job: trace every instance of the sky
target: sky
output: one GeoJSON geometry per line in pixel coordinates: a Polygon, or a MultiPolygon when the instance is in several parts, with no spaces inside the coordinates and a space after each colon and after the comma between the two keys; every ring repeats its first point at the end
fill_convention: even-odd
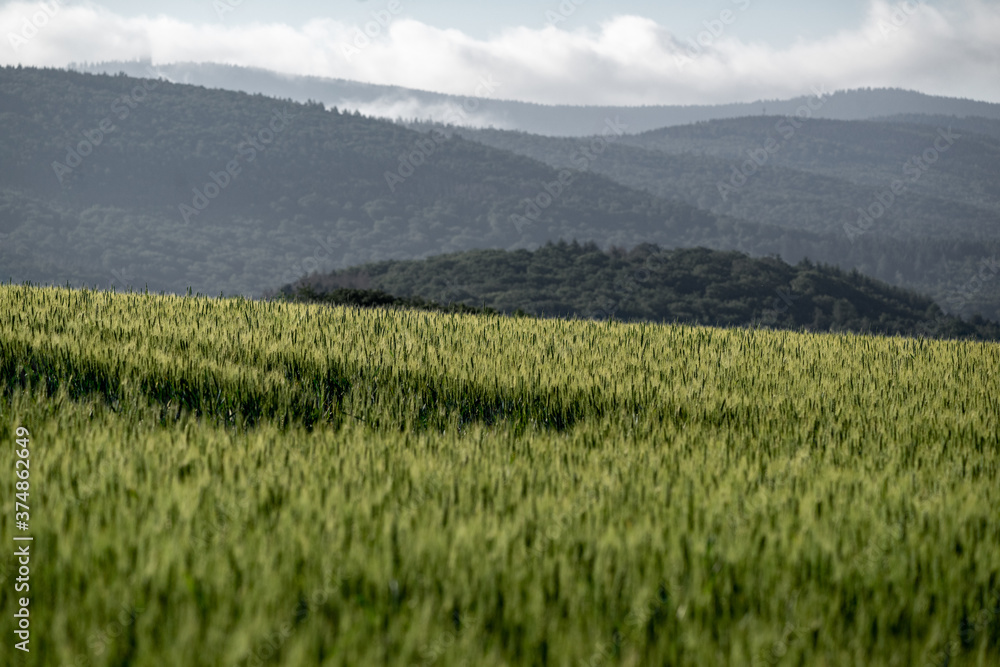
{"type": "Polygon", "coordinates": [[[474,4],[452,0],[287,0],[279,3],[249,0],[98,1],[0,2],[0,63],[63,67],[71,63],[149,58],[156,64],[176,62],[215,62],[266,68],[285,73],[332,77],[468,96],[483,93],[483,80],[494,97],[549,104],[706,104],[795,97],[819,88],[829,91],[867,87],[899,87],[933,94],[1000,102],[1000,0],[842,0],[822,3],[785,0],[713,0],[699,4],[674,0],[512,0],[502,3],[474,4]]]}

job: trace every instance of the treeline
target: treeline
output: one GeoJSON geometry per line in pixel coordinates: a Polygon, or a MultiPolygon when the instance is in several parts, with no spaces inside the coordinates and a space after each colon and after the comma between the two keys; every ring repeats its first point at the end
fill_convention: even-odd
{"type": "Polygon", "coordinates": [[[415,296],[405,297],[394,296],[382,290],[371,289],[338,288],[328,291],[320,291],[307,284],[301,285],[275,296],[282,300],[298,303],[313,303],[349,306],[361,308],[397,308],[423,310],[431,312],[439,312],[473,314],[497,314],[493,308],[471,306],[461,302],[454,302],[443,304],[415,296]]]}
{"type": "Polygon", "coordinates": [[[482,310],[547,317],[571,317],[683,323],[725,326],[760,326],[798,330],[1000,340],[1000,325],[975,317],[968,321],[946,315],[931,299],[861,275],[805,260],[793,266],[773,257],[754,259],[742,253],[694,249],[666,250],[646,243],[635,248],[603,251],[593,243],[549,243],[535,251],[472,251],[438,256],[419,261],[389,261],[308,277],[277,291],[286,298],[323,302],[420,307],[459,303],[482,310]]]}

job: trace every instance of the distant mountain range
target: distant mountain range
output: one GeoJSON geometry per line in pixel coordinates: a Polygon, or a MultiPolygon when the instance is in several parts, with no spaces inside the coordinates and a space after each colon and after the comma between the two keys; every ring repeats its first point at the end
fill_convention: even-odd
{"type": "MultiPolygon", "coordinates": [[[[755,256],[777,255],[794,263],[806,258],[879,277],[894,285],[928,294],[948,312],[1000,319],[998,284],[1000,241],[998,139],[986,133],[914,122],[848,121],[768,116],[712,121],[630,135],[611,122],[596,138],[552,138],[513,132],[416,126],[327,109],[324,105],[126,76],[93,75],[60,70],[0,67],[0,179],[0,278],[46,282],[257,295],[303,276],[380,260],[417,259],[474,249],[531,249],[559,239],[630,248],[644,243],[740,251],[755,256]],[[886,199],[915,156],[928,161],[917,167],[920,177],[886,199]],[[858,208],[874,212],[871,224],[859,219],[858,208]],[[733,181],[742,169],[746,182],[733,181]]],[[[961,121],[989,130],[992,120],[967,117],[961,121]]]]}
{"type": "Polygon", "coordinates": [[[287,75],[259,69],[208,63],[153,64],[147,60],[71,65],[77,71],[112,74],[121,72],[137,77],[161,76],[172,82],[260,94],[299,102],[318,101],[330,108],[357,110],[366,115],[520,131],[550,136],[584,136],[600,133],[609,121],[621,123],[629,134],[709,120],[765,115],[793,116],[805,106],[822,101],[821,107],[811,112],[812,117],[840,120],[862,120],[908,114],[1000,119],[1000,104],[933,96],[899,89],[836,91],[819,88],[792,99],[716,105],[586,106],[537,104],[506,100],[502,81],[485,80],[470,82],[470,90],[477,98],[442,94],[399,87],[328,78],[287,75]]]}
{"type": "MultiPolygon", "coordinates": [[[[593,154],[584,139],[535,136],[520,132],[413,124],[414,129],[441,131],[528,156],[560,169],[577,167],[665,199],[684,202],[720,216],[779,227],[791,233],[777,253],[791,262],[804,257],[861,271],[886,282],[927,293],[951,311],[1000,318],[1000,278],[996,278],[1000,240],[1000,139],[985,132],[1000,126],[1000,121],[965,119],[967,126],[947,118],[906,116],[904,122],[809,119],[793,125],[794,117],[751,117],[712,121],[623,136],[593,154]],[[795,233],[812,234],[810,242],[795,233]]],[[[760,251],[737,242],[734,249],[760,251]]]]}
{"type": "Polygon", "coordinates": [[[795,128],[785,117],[751,117],[707,122],[619,137],[596,154],[580,139],[541,137],[520,132],[411,126],[425,131],[438,130],[531,157],[557,168],[585,168],[623,184],[667,198],[676,198],[715,212],[784,227],[845,234],[844,227],[858,225],[859,210],[878,200],[879,188],[888,190],[896,179],[905,185],[878,220],[878,229],[861,230],[903,239],[921,235],[944,238],[1000,239],[1000,188],[994,187],[1000,170],[1000,138],[974,134],[950,125],[810,120],[795,128]],[[812,208],[807,218],[803,219],[802,200],[808,196],[812,208]],[[933,164],[921,158],[929,149],[933,164]]]}
{"type": "Polygon", "coordinates": [[[189,286],[204,293],[259,293],[313,271],[390,258],[416,258],[472,248],[533,247],[560,237],[631,246],[644,242],[703,244],[726,234],[738,234],[763,251],[772,250],[781,230],[719,218],[682,202],[667,201],[589,173],[572,173],[560,184],[560,172],[538,161],[456,137],[419,133],[388,121],[326,111],[321,104],[299,104],[266,97],[128,77],[8,67],[0,69],[0,116],[5,122],[0,148],[8,158],[0,166],[0,276],[22,280],[128,286],[182,293],[189,286]],[[555,196],[536,214],[525,210],[525,201],[551,196],[555,196]]]}

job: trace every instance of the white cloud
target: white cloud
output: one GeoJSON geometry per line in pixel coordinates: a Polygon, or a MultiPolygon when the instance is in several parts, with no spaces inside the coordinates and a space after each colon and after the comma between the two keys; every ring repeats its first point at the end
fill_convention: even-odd
{"type": "Polygon", "coordinates": [[[228,63],[264,68],[286,73],[334,77],[417,88],[464,96],[471,95],[481,76],[491,76],[502,83],[502,97],[544,103],[605,104],[681,104],[744,101],[801,95],[817,84],[831,89],[890,86],[916,89],[923,92],[1000,102],[1000,8],[982,0],[960,0],[942,10],[911,0],[895,4],[872,0],[864,21],[854,29],[813,41],[799,41],[785,48],[744,42],[731,35],[741,18],[739,10],[718,35],[702,34],[698,53],[693,47],[700,35],[678,35],[647,18],[624,15],[608,21],[596,29],[563,30],[557,27],[515,28],[483,40],[398,17],[352,52],[359,26],[318,18],[298,27],[281,24],[227,25],[223,23],[189,24],[164,16],[122,17],[93,4],[78,5],[52,0],[48,2],[10,3],[0,8],[0,63],[63,67],[71,62],[150,58],[156,63],[191,61],[228,63]]]}
{"type": "MultiPolygon", "coordinates": [[[[461,102],[446,102],[430,103],[410,97],[391,99],[383,97],[375,100],[338,99],[336,103],[340,108],[352,111],[356,110],[363,115],[392,119],[401,118],[405,120],[414,119],[451,123],[471,127],[492,127],[498,129],[514,129],[514,125],[505,119],[478,108],[466,109],[461,102]]],[[[470,97],[462,100],[467,103],[475,100],[470,97]]]]}

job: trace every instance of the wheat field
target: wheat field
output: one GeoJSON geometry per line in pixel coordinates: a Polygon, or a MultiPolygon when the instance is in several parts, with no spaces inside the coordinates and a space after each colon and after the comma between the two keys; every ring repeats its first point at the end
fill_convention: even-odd
{"type": "MultiPolygon", "coordinates": [[[[16,429],[31,433],[31,652],[16,651],[12,631],[0,649],[0,663],[35,665],[996,665],[1000,659],[1000,379],[1000,344],[449,314],[4,285],[0,289],[0,432],[4,433],[2,538],[13,546],[16,429]]],[[[11,546],[0,558],[0,613],[13,630],[18,568],[11,546]]]]}

